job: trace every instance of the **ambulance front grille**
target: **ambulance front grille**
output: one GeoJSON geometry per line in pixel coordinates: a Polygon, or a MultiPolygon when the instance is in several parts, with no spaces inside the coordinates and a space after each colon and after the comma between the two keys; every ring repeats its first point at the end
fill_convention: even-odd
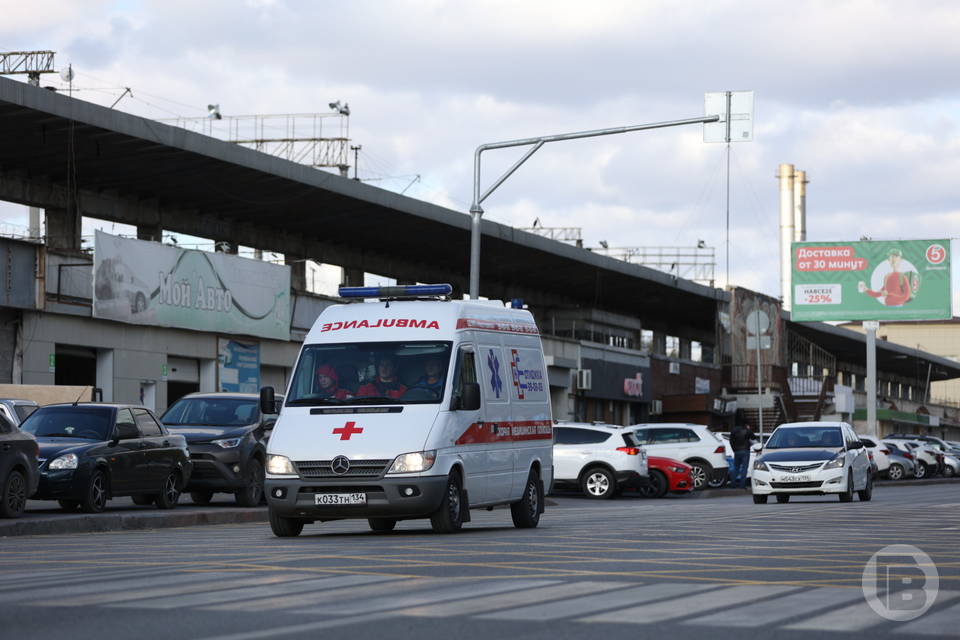
{"type": "Polygon", "coordinates": [[[349,468],[344,474],[338,474],[333,471],[331,460],[311,461],[300,461],[295,463],[302,478],[376,478],[384,474],[393,459],[350,459],[349,468]]]}

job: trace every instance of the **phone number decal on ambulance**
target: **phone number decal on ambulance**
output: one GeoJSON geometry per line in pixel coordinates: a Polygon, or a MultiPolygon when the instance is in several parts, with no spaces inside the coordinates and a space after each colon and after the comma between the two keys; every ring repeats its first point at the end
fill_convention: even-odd
{"type": "Polygon", "coordinates": [[[410,318],[387,318],[374,321],[362,320],[341,321],[323,324],[319,330],[322,332],[366,328],[392,328],[431,329],[440,330],[438,321],[419,320],[410,318]]]}
{"type": "Polygon", "coordinates": [[[476,318],[460,318],[457,323],[457,329],[476,329],[501,332],[526,334],[531,335],[539,335],[538,329],[535,323],[526,323],[513,320],[484,319],[476,318]]]}
{"type": "Polygon", "coordinates": [[[473,423],[454,443],[459,445],[551,439],[553,435],[553,423],[549,420],[531,420],[533,421],[473,423]]]}

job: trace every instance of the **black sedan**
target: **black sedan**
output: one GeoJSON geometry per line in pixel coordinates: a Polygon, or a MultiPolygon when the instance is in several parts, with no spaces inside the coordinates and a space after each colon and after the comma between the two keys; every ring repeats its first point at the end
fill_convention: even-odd
{"type": "Polygon", "coordinates": [[[11,518],[19,517],[23,513],[27,499],[37,490],[39,475],[37,470],[39,450],[35,437],[21,431],[5,417],[0,414],[0,517],[11,518]]]}
{"type": "Polygon", "coordinates": [[[119,496],[133,496],[134,503],[142,505],[154,503],[161,509],[173,508],[189,478],[192,468],[185,439],[181,436],[170,434],[148,409],[140,406],[96,403],[48,405],[37,410],[21,425],[21,429],[35,436],[40,448],[40,484],[34,499],[57,500],[63,509],[71,511],[81,508],[84,512],[95,513],[103,511],[109,498],[119,496]]]}
{"type": "Polygon", "coordinates": [[[192,500],[198,504],[208,504],[216,492],[233,493],[238,506],[256,507],[263,498],[265,445],[277,417],[276,413],[268,414],[260,413],[258,394],[231,393],[194,393],[177,400],[162,416],[163,424],[170,432],[184,436],[187,440],[194,469],[188,489],[192,500]]]}

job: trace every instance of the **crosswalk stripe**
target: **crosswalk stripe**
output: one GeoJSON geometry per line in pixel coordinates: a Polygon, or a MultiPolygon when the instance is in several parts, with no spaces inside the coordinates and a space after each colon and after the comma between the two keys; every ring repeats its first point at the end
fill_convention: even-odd
{"type": "Polygon", "coordinates": [[[246,605],[245,611],[257,611],[249,604],[252,598],[303,592],[309,592],[316,598],[323,598],[322,591],[326,589],[384,581],[390,579],[380,576],[328,576],[323,578],[309,579],[299,576],[293,579],[289,576],[274,576],[269,580],[261,580],[250,583],[252,586],[234,585],[240,588],[228,588],[233,585],[220,584],[203,593],[188,594],[182,593],[178,595],[148,600],[113,604],[109,606],[124,608],[161,609],[191,608],[234,601],[241,602],[246,605]]]}
{"type": "Polygon", "coordinates": [[[832,606],[844,605],[852,600],[862,599],[862,592],[858,589],[846,589],[825,587],[793,594],[780,598],[764,601],[762,605],[750,604],[686,620],[683,624],[714,626],[757,628],[766,625],[824,610],[832,606]]]}
{"type": "Polygon", "coordinates": [[[580,581],[533,589],[520,593],[512,592],[454,602],[410,608],[396,613],[406,616],[427,617],[438,617],[475,614],[509,607],[511,608],[563,598],[579,594],[594,594],[630,586],[632,583],[580,581]]]}
{"type": "MultiPolygon", "coordinates": [[[[898,627],[894,632],[898,634],[916,635],[933,635],[956,636],[957,630],[960,625],[960,604],[956,604],[948,608],[939,610],[933,613],[926,613],[915,620],[898,627]]],[[[960,592],[942,592],[938,593],[937,602],[953,600],[960,596],[960,592]]]]}
{"type": "Polygon", "coordinates": [[[188,584],[178,582],[170,586],[162,587],[152,587],[153,582],[142,589],[134,589],[117,592],[97,593],[60,600],[57,603],[67,606],[88,606],[97,605],[110,606],[120,603],[132,602],[131,607],[146,606],[151,599],[169,596],[183,596],[187,594],[196,594],[231,588],[266,584],[280,582],[281,578],[277,575],[246,574],[232,579],[219,579],[202,581],[198,583],[188,584]]]}
{"type": "Polygon", "coordinates": [[[157,585],[211,581],[237,574],[217,573],[183,573],[159,577],[142,573],[140,577],[102,583],[94,581],[68,586],[55,586],[38,589],[29,589],[12,594],[5,595],[3,599],[4,603],[20,602],[30,600],[34,600],[30,604],[44,605],[50,602],[61,603],[66,597],[88,594],[95,591],[105,595],[114,592],[126,592],[137,589],[144,589],[157,585]]]}
{"type": "MultiPolygon", "coordinates": [[[[465,598],[471,598],[499,593],[529,589],[556,584],[558,581],[546,580],[524,580],[497,580],[480,583],[471,583],[412,593],[399,592],[394,595],[360,601],[343,602],[337,605],[336,612],[340,615],[349,615],[400,609],[412,606],[437,603],[465,598]]],[[[313,614],[317,613],[316,608],[293,612],[296,613],[313,614]]]]}
{"type": "Polygon", "coordinates": [[[757,586],[738,586],[712,590],[705,593],[646,604],[596,615],[579,620],[584,622],[643,623],[659,622],[683,617],[691,610],[702,611],[750,602],[766,596],[798,590],[798,587],[773,585],[757,586]]]}
{"type": "Polygon", "coordinates": [[[317,622],[299,624],[282,627],[273,627],[263,630],[252,631],[208,637],[200,640],[257,640],[261,638],[266,638],[270,639],[281,636],[296,633],[302,633],[341,626],[357,624],[364,624],[393,616],[389,613],[373,614],[352,616],[339,618],[330,618],[317,622]]]}
{"type": "Polygon", "coordinates": [[[858,602],[817,616],[786,625],[782,628],[794,630],[849,631],[858,631],[882,624],[889,624],[888,620],[882,617],[871,608],[864,599],[862,592],[858,602]]]}
{"type": "Polygon", "coordinates": [[[318,605],[328,607],[341,600],[360,599],[368,599],[384,595],[400,593],[409,593],[415,590],[422,590],[449,583],[441,579],[429,578],[406,579],[400,580],[390,578],[385,582],[340,589],[327,593],[321,605],[315,594],[296,594],[247,600],[243,602],[234,602],[203,607],[206,611],[257,611],[262,612],[283,609],[292,609],[303,606],[318,605]]]}
{"type": "Polygon", "coordinates": [[[717,587],[713,585],[679,583],[658,583],[629,588],[607,594],[588,595],[578,598],[572,598],[544,604],[510,609],[477,617],[482,618],[504,620],[545,621],[588,614],[597,611],[617,608],[660,599],[683,596],[717,587]]]}
{"type": "Polygon", "coordinates": [[[87,569],[66,571],[40,575],[34,574],[24,574],[15,582],[5,575],[5,580],[0,586],[0,593],[9,591],[17,593],[26,587],[31,589],[49,586],[65,586],[76,583],[98,580],[109,580],[141,575],[144,573],[142,568],[133,569],[126,568],[115,570],[87,569]]]}

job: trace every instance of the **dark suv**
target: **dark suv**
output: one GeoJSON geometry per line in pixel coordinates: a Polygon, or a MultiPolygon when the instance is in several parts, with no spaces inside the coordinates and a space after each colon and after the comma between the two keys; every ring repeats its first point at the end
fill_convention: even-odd
{"type": "Polygon", "coordinates": [[[23,514],[27,500],[37,489],[39,480],[38,465],[39,448],[35,439],[31,434],[23,432],[4,415],[0,415],[0,517],[15,518],[23,514]]]}
{"type": "Polygon", "coordinates": [[[233,493],[239,506],[253,507],[259,504],[263,496],[265,449],[267,440],[278,414],[262,414],[259,408],[259,395],[239,393],[192,393],[178,400],[163,413],[162,420],[170,431],[184,436],[187,440],[193,465],[193,474],[188,488],[193,501],[198,504],[209,504],[214,493],[223,492],[233,493]]]}

